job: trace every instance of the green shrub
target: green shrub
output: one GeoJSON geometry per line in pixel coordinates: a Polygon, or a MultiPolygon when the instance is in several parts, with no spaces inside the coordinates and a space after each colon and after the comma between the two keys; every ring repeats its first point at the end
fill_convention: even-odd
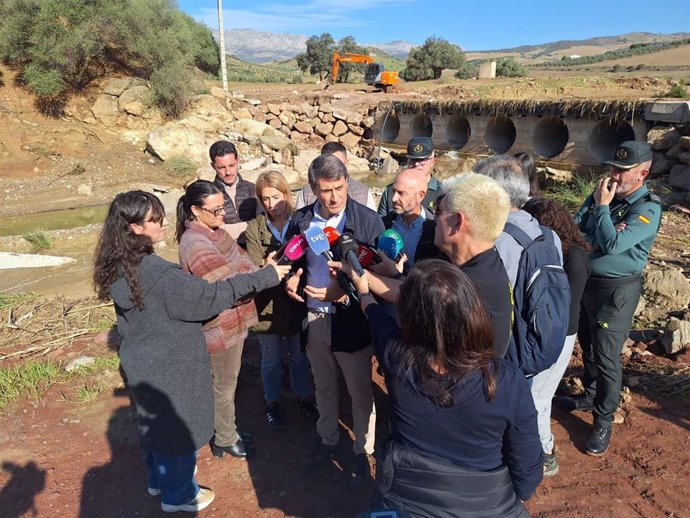
{"type": "Polygon", "coordinates": [[[302,75],[298,74],[296,75],[295,75],[291,78],[290,83],[295,84],[299,84],[303,82],[303,78],[302,75]]]}
{"type": "Polygon", "coordinates": [[[184,156],[174,156],[165,161],[165,167],[172,173],[183,178],[187,178],[196,172],[199,167],[195,162],[184,156]]]}
{"type": "Polygon", "coordinates": [[[159,107],[168,118],[176,118],[181,116],[188,105],[190,93],[190,75],[187,71],[178,69],[173,65],[165,65],[151,74],[150,80],[153,92],[153,104],[159,107]]]}
{"type": "Polygon", "coordinates": [[[504,58],[497,61],[496,70],[496,77],[522,77],[526,75],[526,70],[524,66],[518,63],[515,59],[511,57],[512,58],[504,58]]]}
{"type": "Polygon", "coordinates": [[[552,186],[546,190],[545,196],[561,203],[573,210],[579,208],[588,196],[593,192],[596,187],[597,182],[597,178],[590,178],[580,175],[574,175],[572,181],[567,183],[559,183],[552,186]]]}
{"type": "Polygon", "coordinates": [[[206,73],[218,74],[219,52],[210,30],[179,10],[173,0],[22,0],[3,0],[0,4],[0,59],[19,70],[21,79],[28,89],[37,95],[37,104],[46,113],[58,116],[68,95],[83,88],[95,79],[117,72],[152,80],[156,102],[168,116],[179,116],[186,105],[186,99],[176,99],[180,95],[187,96],[192,92],[183,83],[191,80],[191,72],[195,67],[206,73]]]}
{"type": "Polygon", "coordinates": [[[672,86],[671,90],[665,94],[665,97],[672,98],[688,98],[689,96],[688,91],[682,83],[677,83],[672,86]]]}
{"type": "Polygon", "coordinates": [[[46,231],[40,230],[35,230],[21,236],[31,245],[31,253],[37,253],[45,251],[50,249],[53,245],[50,235],[46,231]]]}

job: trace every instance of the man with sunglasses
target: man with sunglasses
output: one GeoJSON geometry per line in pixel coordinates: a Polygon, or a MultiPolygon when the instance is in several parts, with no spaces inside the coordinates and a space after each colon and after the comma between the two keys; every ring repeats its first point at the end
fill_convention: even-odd
{"type": "Polygon", "coordinates": [[[617,146],[612,159],[605,163],[610,166],[609,175],[599,181],[596,189],[587,199],[575,215],[575,220],[593,248],[590,254],[591,274],[584,291],[578,336],[583,351],[585,396],[581,398],[561,398],[557,403],[567,410],[591,411],[594,415],[594,427],[585,447],[588,455],[601,456],[607,451],[611,437],[613,417],[619,404],[622,381],[621,351],[629,332],[641,292],[641,274],[646,264],[649,252],[656,238],[661,220],[661,204],[659,198],[648,191],[644,183],[652,163],[652,152],[648,143],[637,141],[625,141],[617,146]]]}

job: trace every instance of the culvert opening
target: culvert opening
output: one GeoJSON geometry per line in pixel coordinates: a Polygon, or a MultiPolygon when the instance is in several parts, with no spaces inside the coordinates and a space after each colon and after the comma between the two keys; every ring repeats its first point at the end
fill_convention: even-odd
{"type": "Polygon", "coordinates": [[[384,122],[381,135],[382,141],[390,143],[395,141],[399,135],[400,127],[400,122],[396,112],[391,111],[388,115],[384,122]]]}
{"type": "Polygon", "coordinates": [[[411,126],[411,137],[431,137],[433,132],[433,126],[430,117],[424,114],[418,114],[413,118],[411,126]]]}
{"type": "Polygon", "coordinates": [[[466,145],[470,138],[471,134],[471,128],[467,118],[459,115],[453,115],[449,120],[446,127],[446,139],[449,145],[453,149],[460,149],[466,145]]]}
{"type": "Polygon", "coordinates": [[[611,159],[616,146],[624,141],[635,139],[635,134],[633,128],[626,121],[615,121],[610,119],[599,122],[591,131],[588,138],[588,146],[590,154],[599,162],[604,162],[611,159]]]}
{"type": "Polygon", "coordinates": [[[569,131],[564,121],[557,117],[547,117],[542,119],[535,125],[532,136],[532,146],[536,153],[545,158],[554,158],[560,154],[566,147],[569,137],[569,131]]]}
{"type": "Polygon", "coordinates": [[[508,151],[514,144],[516,137],[516,129],[511,119],[502,115],[497,115],[487,125],[484,132],[484,142],[491,151],[497,154],[502,154],[508,151]]]}

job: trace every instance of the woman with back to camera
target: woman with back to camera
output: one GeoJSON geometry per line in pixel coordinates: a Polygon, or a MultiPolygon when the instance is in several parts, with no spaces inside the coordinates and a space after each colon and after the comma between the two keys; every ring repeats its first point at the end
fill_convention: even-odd
{"type": "Polygon", "coordinates": [[[377,465],[377,491],[374,507],[404,510],[413,517],[446,517],[469,516],[522,518],[530,516],[521,501],[529,498],[541,480],[543,456],[537,429],[536,414],[527,382],[523,374],[508,362],[494,357],[491,324],[471,280],[455,266],[442,260],[430,259],[415,265],[401,287],[399,304],[400,328],[369,294],[367,276],[351,274],[359,295],[361,306],[368,318],[378,360],[384,371],[392,409],[392,434],[377,465]]]}
{"type": "Polygon", "coordinates": [[[122,339],[119,355],[136,405],[141,445],[146,452],[148,493],[152,495],[161,495],[161,510],[168,512],[182,511],[195,512],[208,506],[216,496],[212,490],[198,487],[194,475],[197,450],[207,443],[213,433],[213,412],[210,368],[201,322],[232,306],[241,299],[278,284],[289,269],[269,261],[270,266],[258,272],[211,284],[182,271],[178,266],[155,255],[153,245],[163,240],[167,223],[163,206],[154,195],[140,190],[117,194],[111,204],[96,248],[94,267],[94,285],[100,300],[113,300],[117,318],[117,327],[122,339]]]}
{"type": "MultiPolygon", "coordinates": [[[[265,399],[267,403],[266,415],[269,426],[277,430],[285,428],[285,422],[279,403],[282,389],[283,353],[283,342],[287,346],[292,389],[300,397],[300,411],[309,418],[318,419],[318,412],[313,400],[313,388],[309,361],[302,347],[300,336],[302,322],[306,316],[306,306],[289,298],[282,287],[276,287],[257,296],[256,301],[259,317],[259,325],[255,328],[262,349],[261,370],[265,399]]],[[[288,183],[279,172],[270,171],[260,175],[256,181],[256,195],[264,211],[248,224],[245,234],[248,254],[255,264],[261,265],[269,254],[279,249],[284,243],[289,220],[293,210],[291,193],[288,183]]]]}
{"type": "MultiPolygon", "coordinates": [[[[188,186],[184,195],[178,200],[176,238],[179,244],[179,259],[183,269],[209,282],[227,279],[239,274],[255,272],[258,268],[224,228],[224,199],[219,187],[210,181],[198,180],[188,186]]],[[[245,300],[243,304],[224,310],[216,317],[204,323],[203,329],[210,358],[213,383],[215,432],[211,447],[213,455],[222,458],[226,452],[236,458],[247,458],[255,452],[251,435],[238,432],[235,420],[235,394],[244,343],[249,329],[258,323],[256,308],[254,300],[245,300]]]]}
{"type": "MultiPolygon", "coordinates": [[[[533,377],[532,391],[538,395],[535,400],[535,404],[544,406],[538,410],[540,439],[545,453],[544,476],[555,476],[559,470],[553,434],[550,426],[551,402],[559,383],[568,366],[574,346],[579,320],[581,298],[591,270],[589,256],[591,248],[574,222],[571,214],[562,204],[543,198],[532,198],[522,208],[537,219],[541,225],[547,226],[556,232],[560,238],[564,261],[564,267],[571,289],[570,317],[567,334],[561,353],[553,366],[533,377]]],[[[569,398],[563,398],[567,406],[569,398]]]]}

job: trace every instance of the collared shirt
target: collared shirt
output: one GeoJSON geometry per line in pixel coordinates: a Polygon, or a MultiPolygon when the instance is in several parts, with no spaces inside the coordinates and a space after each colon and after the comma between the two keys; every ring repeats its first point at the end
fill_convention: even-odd
{"type": "Polygon", "coordinates": [[[651,200],[640,201],[648,194],[647,186],[643,185],[625,199],[614,199],[610,205],[596,205],[591,194],[575,215],[575,221],[593,248],[590,254],[592,277],[615,278],[628,277],[642,272],[646,264],[649,252],[656,238],[661,219],[661,205],[651,200]],[[620,233],[615,227],[623,221],[627,225],[620,233]]]}
{"type": "MultiPolygon", "coordinates": [[[[321,255],[317,255],[309,249],[306,254],[307,266],[307,284],[315,288],[322,288],[327,287],[330,281],[330,274],[326,258],[321,255]]],[[[345,209],[341,212],[325,219],[320,215],[321,205],[317,200],[314,205],[313,216],[310,222],[309,228],[317,227],[323,230],[326,226],[335,228],[342,234],[345,225],[346,217],[346,213],[345,209]]],[[[312,310],[325,313],[332,313],[336,310],[330,302],[319,301],[307,296],[307,307],[312,310]]]]}
{"type": "Polygon", "coordinates": [[[267,227],[271,233],[280,244],[283,244],[285,241],[285,237],[287,230],[289,226],[287,220],[283,226],[282,231],[279,231],[277,228],[267,217],[266,220],[267,227]]]}
{"type": "Polygon", "coordinates": [[[426,216],[424,207],[423,206],[419,216],[408,226],[400,215],[393,221],[392,228],[398,232],[403,239],[403,251],[407,256],[410,266],[414,266],[417,246],[421,237],[424,223],[426,216]]]}

